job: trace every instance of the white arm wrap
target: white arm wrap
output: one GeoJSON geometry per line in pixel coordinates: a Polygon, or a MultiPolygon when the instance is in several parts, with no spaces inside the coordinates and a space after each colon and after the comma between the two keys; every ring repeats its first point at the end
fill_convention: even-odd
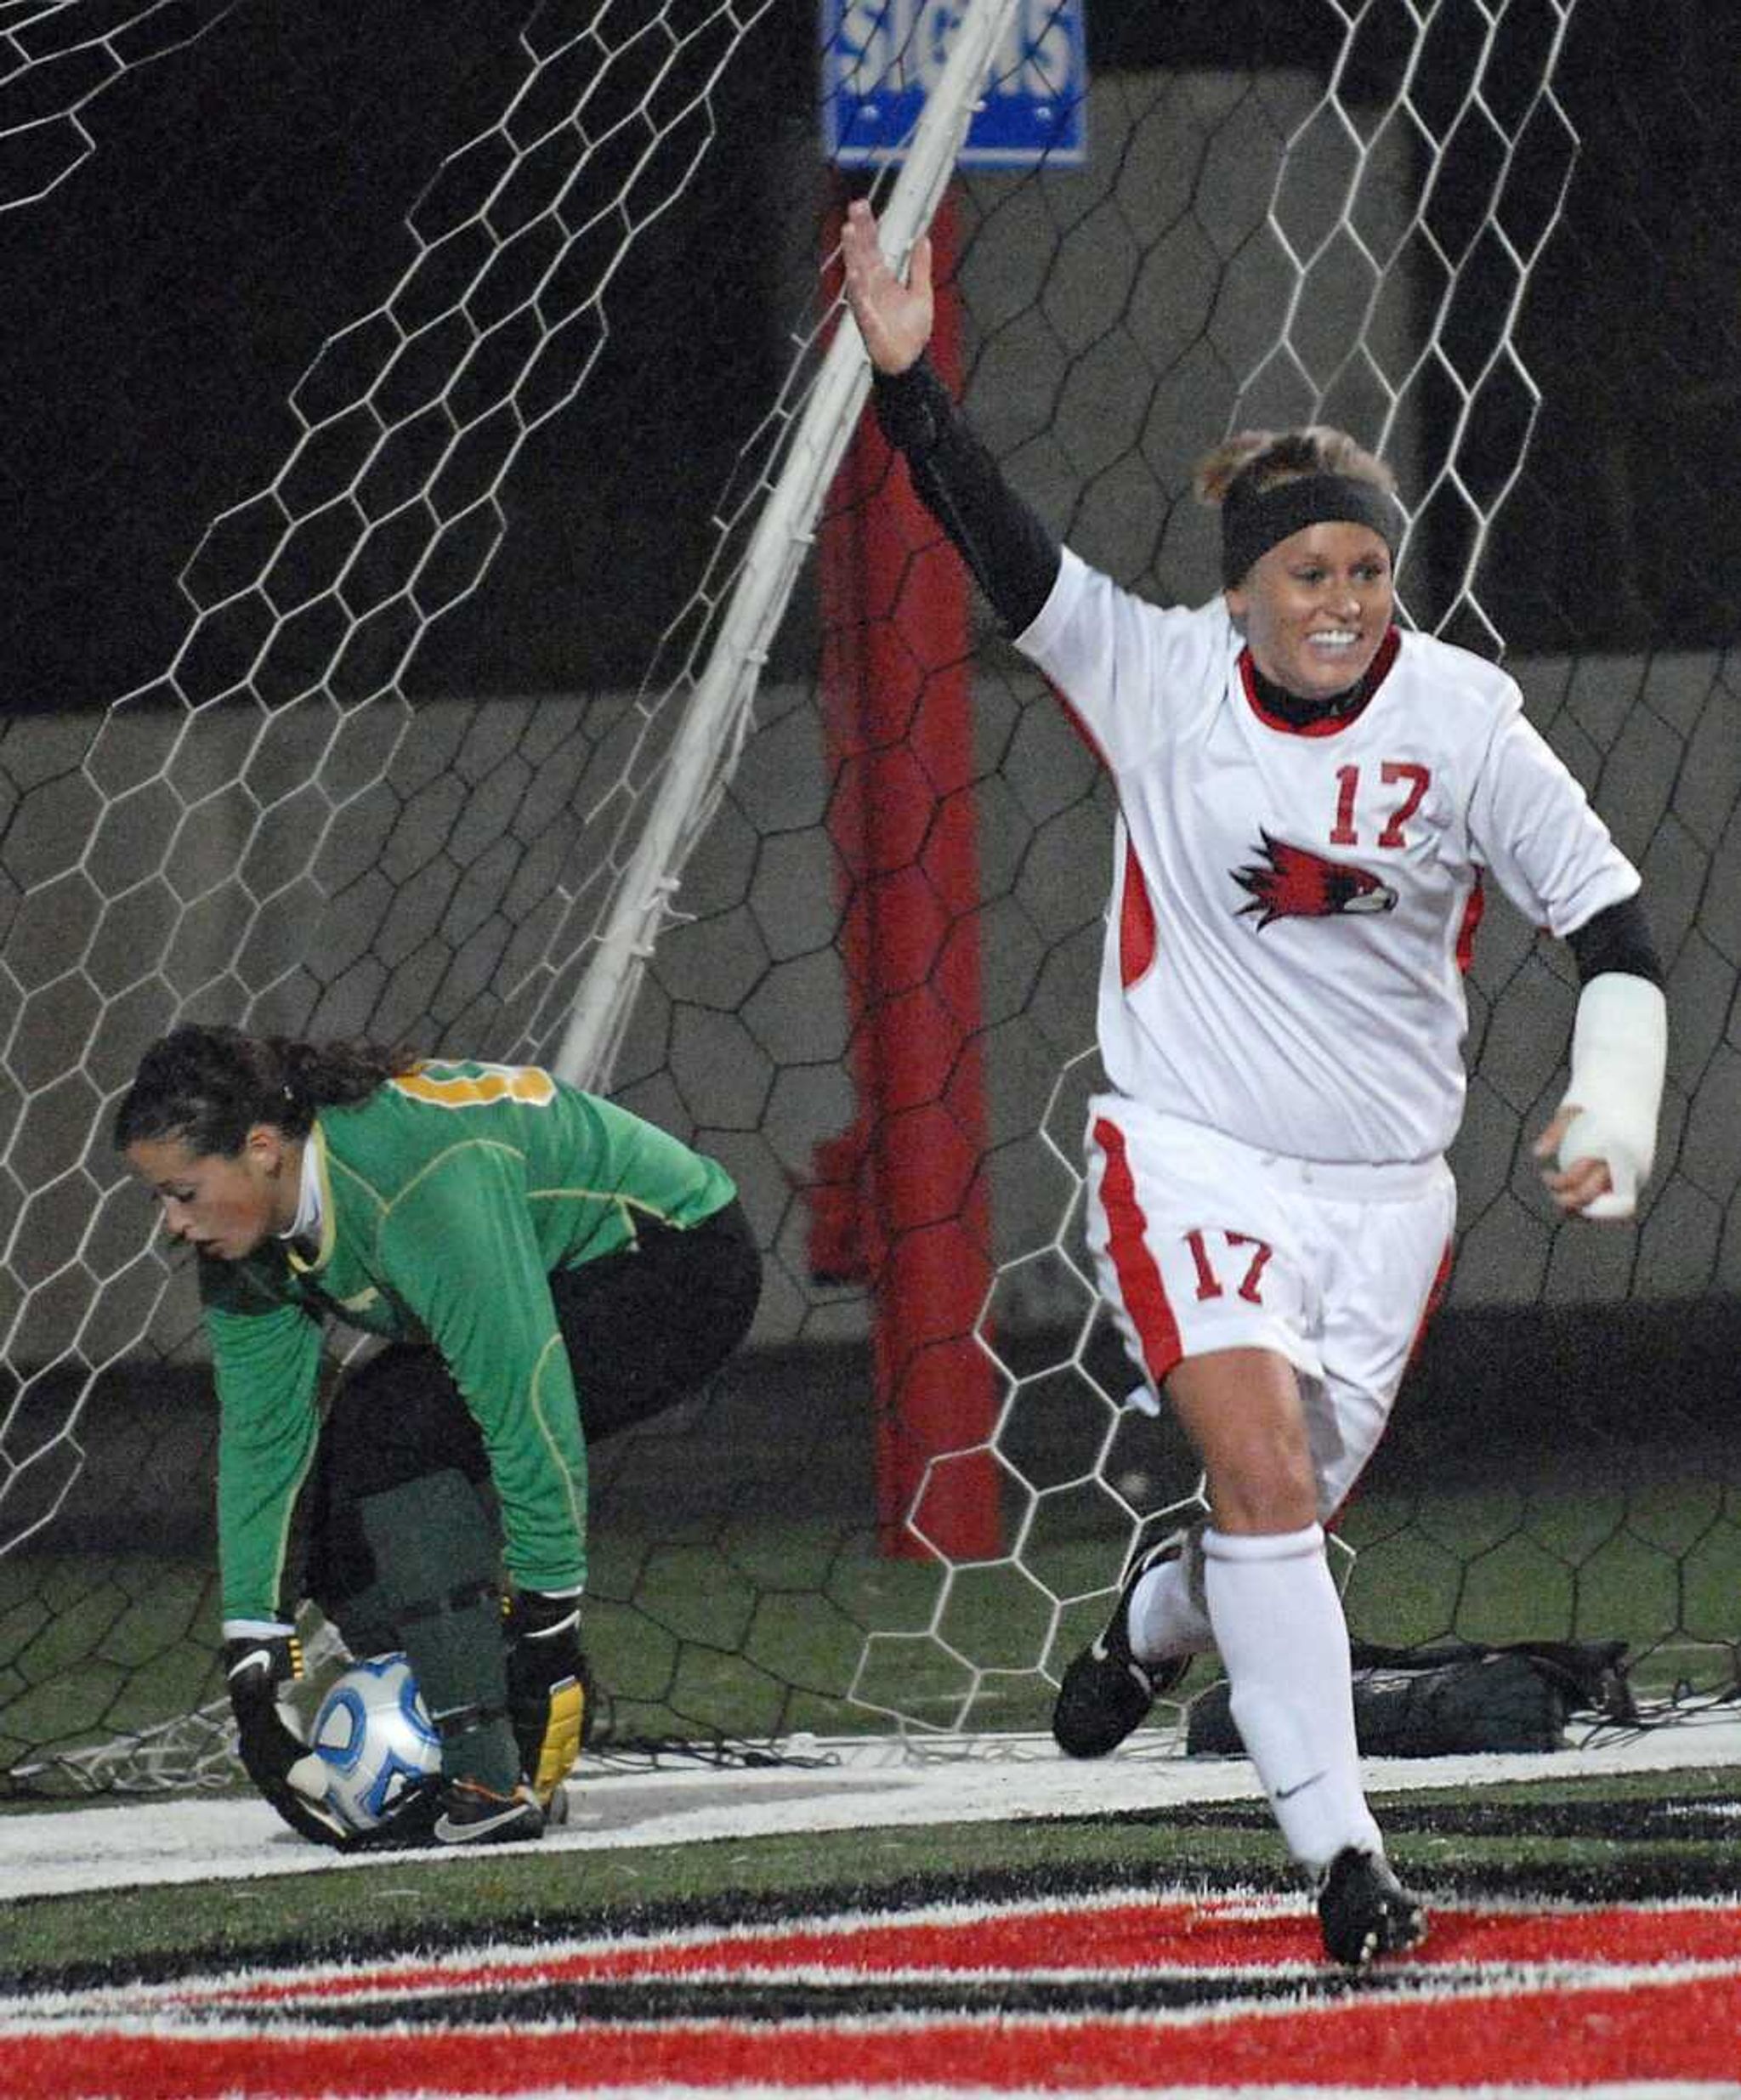
{"type": "Polygon", "coordinates": [[[1666,1005],[1662,991],[1641,976],[1611,971],[1591,978],[1579,994],[1573,1037],[1570,1079],[1563,1101],[1579,1109],[1557,1149],[1562,1170],[1580,1159],[1597,1158],[1608,1163],[1613,1191],[1585,1206],[1582,1214],[1593,1218],[1629,1218],[1653,1166],[1665,1067],[1667,1037],[1666,1005]]]}

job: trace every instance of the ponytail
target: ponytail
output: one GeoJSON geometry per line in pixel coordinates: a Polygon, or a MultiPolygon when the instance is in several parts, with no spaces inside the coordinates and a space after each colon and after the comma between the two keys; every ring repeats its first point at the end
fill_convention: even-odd
{"type": "Polygon", "coordinates": [[[240,1153],[250,1128],[268,1124],[294,1139],[307,1136],[319,1108],[360,1102],[415,1061],[412,1053],[365,1041],[315,1044],[286,1037],[253,1037],[228,1026],[180,1025],[150,1047],[116,1113],[113,1140],[118,1149],[140,1140],[179,1138],[195,1155],[240,1153]]]}

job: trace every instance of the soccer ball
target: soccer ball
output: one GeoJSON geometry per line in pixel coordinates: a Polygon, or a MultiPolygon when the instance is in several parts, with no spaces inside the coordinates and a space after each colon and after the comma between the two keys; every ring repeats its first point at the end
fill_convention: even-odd
{"type": "Polygon", "coordinates": [[[322,1700],[313,1723],[311,1746],[329,1769],[327,1801],[351,1828],[361,1833],[378,1826],[410,1785],[440,1769],[440,1745],[405,1654],[396,1653],[354,1662],[332,1684],[322,1700]]]}

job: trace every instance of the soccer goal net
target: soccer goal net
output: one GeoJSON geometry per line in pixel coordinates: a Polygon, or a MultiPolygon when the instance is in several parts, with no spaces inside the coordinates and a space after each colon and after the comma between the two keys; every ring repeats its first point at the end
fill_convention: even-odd
{"type": "MultiPolygon", "coordinates": [[[[192,1286],[111,1154],[108,1120],[144,1045],[183,1017],[554,1063],[717,1154],[735,1176],[768,1258],[752,1342],[709,1393],[593,1456],[594,1578],[587,1615],[606,1745],[756,1744],[858,1730],[952,1737],[1041,1728],[1061,1665],[1099,1620],[1131,1535],[1196,1487],[1171,1426],[1138,1410],[1080,1243],[1080,1138],[1113,814],[1108,790],[1044,689],[994,632],[869,428],[832,302],[837,214],[854,184],[892,206],[902,163],[863,134],[945,78],[952,10],[899,2],[797,11],[753,0],[264,9],[39,6],[0,32],[0,249],[9,288],[7,723],[0,744],[1,1153],[9,1180],[0,1427],[0,1792],[225,1778],[210,1510],[216,1425],[192,1286]]],[[[1526,1144],[1556,1104],[1576,987],[1565,958],[1494,903],[1475,948],[1459,1265],[1380,1459],[1346,1522],[1352,1629],[1371,1643],[1624,1638],[1649,1696],[1733,1689],[1741,1552],[1727,1383],[1734,1359],[1741,745],[1732,672],[1737,150],[1712,100],[1721,32],[1688,0],[1619,63],[1608,13],[1563,0],[1153,7],[991,8],[990,63],[950,121],[1032,119],[1019,167],[967,141],[935,213],[945,292],[936,354],[1012,478],[1091,562],[1166,601],[1214,587],[1211,521],[1188,498],[1190,463],[1230,427],[1337,422],[1395,461],[1410,523],[1402,576],[1408,618],[1506,661],[1646,877],[1676,1017],[1662,1159],[1636,1231],[1559,1225],[1538,1191],[1526,1144]]]]}

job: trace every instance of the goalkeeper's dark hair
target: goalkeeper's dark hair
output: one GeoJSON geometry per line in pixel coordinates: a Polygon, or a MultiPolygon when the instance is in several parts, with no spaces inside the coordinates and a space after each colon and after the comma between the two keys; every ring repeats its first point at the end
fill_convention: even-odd
{"type": "Polygon", "coordinates": [[[319,1108],[357,1103],[417,1062],[416,1053],[364,1041],[314,1043],[291,1038],[252,1036],[229,1026],[190,1024],[176,1028],[147,1049],[116,1113],[113,1136],[117,1149],[142,1140],[178,1138],[195,1154],[234,1156],[241,1150],[249,1129],[264,1123],[293,1138],[307,1136],[319,1108]]]}

